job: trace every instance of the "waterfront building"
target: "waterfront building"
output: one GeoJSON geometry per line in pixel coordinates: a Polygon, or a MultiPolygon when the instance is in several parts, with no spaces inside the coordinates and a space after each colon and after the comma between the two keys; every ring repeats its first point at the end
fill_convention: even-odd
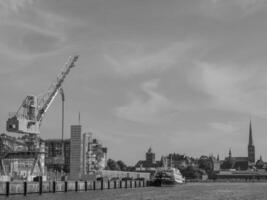
{"type": "Polygon", "coordinates": [[[30,136],[24,135],[20,137],[15,137],[9,136],[5,134],[0,134],[0,171],[1,177],[5,176],[10,178],[13,180],[25,180],[32,181],[34,177],[42,175],[44,180],[46,179],[46,175],[44,159],[45,151],[45,146],[42,141],[39,145],[40,150],[36,151],[35,149],[31,149],[32,139],[30,136]]]}
{"type": "Polygon", "coordinates": [[[62,171],[66,173],[69,173],[70,171],[70,139],[66,139],[62,141],[61,139],[48,139],[46,140],[45,141],[46,151],[45,160],[45,164],[48,172],[49,171],[62,171]]]}
{"type": "Polygon", "coordinates": [[[201,156],[198,161],[198,166],[199,168],[205,170],[210,176],[213,172],[217,172],[220,171],[220,163],[215,157],[211,155],[211,156],[207,157],[209,156],[201,156]]]}
{"type": "Polygon", "coordinates": [[[70,148],[70,179],[75,180],[79,180],[81,177],[82,161],[82,140],[81,136],[82,126],[80,125],[71,125],[71,129],[70,148]]]}
{"type": "Polygon", "coordinates": [[[95,171],[102,170],[107,166],[107,148],[102,145],[99,140],[96,139],[92,137],[92,133],[84,133],[83,136],[83,174],[88,174],[95,171]]]}
{"type": "Polygon", "coordinates": [[[231,148],[229,151],[229,156],[225,158],[225,159],[221,165],[222,169],[230,169],[243,170],[247,170],[250,166],[250,168],[254,166],[255,164],[255,147],[253,143],[252,126],[251,122],[250,120],[249,129],[249,136],[247,157],[233,157],[232,155],[231,148]]]}
{"type": "Polygon", "coordinates": [[[146,155],[146,160],[142,160],[138,161],[136,165],[135,166],[135,170],[138,171],[155,171],[157,167],[162,167],[162,162],[160,161],[156,161],[155,158],[155,153],[153,153],[152,149],[150,148],[152,147],[150,147],[147,152],[146,155]]]}
{"type": "Polygon", "coordinates": [[[107,163],[107,148],[102,145],[98,140],[93,138],[91,133],[84,133],[81,138],[81,125],[75,126],[71,126],[71,139],[66,139],[62,141],[61,139],[51,139],[45,140],[46,148],[46,157],[45,161],[47,170],[52,175],[59,174],[59,172],[63,172],[66,174],[70,174],[70,179],[74,179],[81,176],[81,175],[85,175],[98,170],[102,170],[106,167],[107,163]]]}

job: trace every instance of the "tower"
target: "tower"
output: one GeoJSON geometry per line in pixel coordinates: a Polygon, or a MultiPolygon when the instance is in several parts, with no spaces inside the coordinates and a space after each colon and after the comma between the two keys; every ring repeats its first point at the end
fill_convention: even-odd
{"type": "Polygon", "coordinates": [[[154,164],[155,162],[155,153],[153,153],[151,148],[151,146],[146,154],[146,161],[151,164],[154,164]]]}
{"type": "Polygon", "coordinates": [[[253,144],[252,129],[251,121],[250,119],[249,132],[249,136],[248,151],[248,160],[250,163],[254,163],[255,161],[255,146],[253,144]]]}
{"type": "Polygon", "coordinates": [[[71,125],[71,129],[70,154],[70,179],[73,180],[79,180],[81,175],[82,163],[82,150],[81,145],[82,147],[81,130],[82,129],[81,125],[71,125]]]}

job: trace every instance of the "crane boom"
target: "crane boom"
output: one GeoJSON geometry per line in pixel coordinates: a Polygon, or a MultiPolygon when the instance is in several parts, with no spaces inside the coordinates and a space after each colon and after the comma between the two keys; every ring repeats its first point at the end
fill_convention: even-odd
{"type": "Polygon", "coordinates": [[[73,56],[72,58],[71,56],[61,72],[57,77],[57,79],[50,87],[47,93],[37,99],[38,103],[38,108],[37,121],[41,122],[44,115],[53,101],[60,89],[64,80],[69,73],[71,68],[75,66],[74,65],[78,58],[78,56],[73,56]]]}
{"type": "Polygon", "coordinates": [[[31,95],[26,97],[16,113],[10,116],[7,122],[6,127],[7,131],[19,133],[37,134],[40,133],[40,126],[43,118],[49,107],[55,98],[57,94],[62,86],[64,80],[69,73],[71,68],[73,68],[78,58],[77,55],[69,58],[68,62],[64,66],[60,73],[59,73],[55,82],[51,85],[49,89],[45,94],[38,97],[31,95]]]}

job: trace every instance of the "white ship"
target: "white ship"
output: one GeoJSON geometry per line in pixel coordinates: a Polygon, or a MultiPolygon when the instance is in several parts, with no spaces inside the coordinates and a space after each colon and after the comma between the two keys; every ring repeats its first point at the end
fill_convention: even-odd
{"type": "Polygon", "coordinates": [[[152,179],[152,185],[156,186],[173,185],[177,184],[181,184],[185,182],[185,179],[180,172],[179,169],[173,168],[159,168],[155,173],[153,178],[152,179]]]}

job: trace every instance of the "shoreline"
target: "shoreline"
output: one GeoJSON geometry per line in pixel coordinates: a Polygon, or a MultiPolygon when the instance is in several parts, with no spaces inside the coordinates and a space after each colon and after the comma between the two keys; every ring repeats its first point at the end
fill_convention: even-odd
{"type": "Polygon", "coordinates": [[[29,194],[37,194],[41,195],[44,193],[52,193],[65,192],[63,193],[72,192],[82,192],[98,190],[121,189],[126,189],[148,187],[148,180],[120,180],[108,181],[101,180],[99,181],[57,181],[41,182],[43,181],[35,182],[0,182],[0,196],[21,195],[27,196],[29,194]]]}

